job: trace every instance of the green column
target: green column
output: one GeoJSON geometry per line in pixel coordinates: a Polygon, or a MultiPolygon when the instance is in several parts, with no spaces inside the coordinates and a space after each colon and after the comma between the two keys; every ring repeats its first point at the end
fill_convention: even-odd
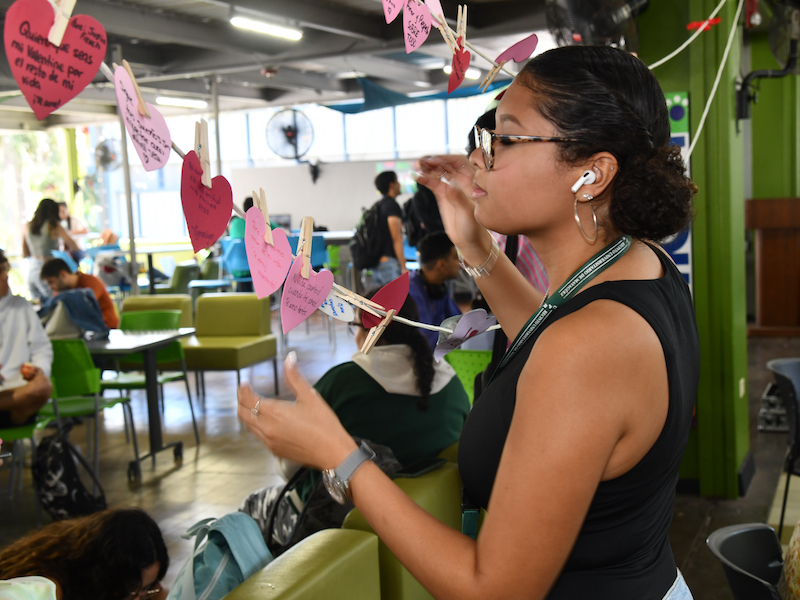
{"type": "MultiPolygon", "coordinates": [[[[743,138],[736,132],[734,81],[739,72],[741,39],[738,31],[715,98],[691,159],[692,176],[700,190],[695,199],[695,219],[693,225],[693,291],[702,352],[701,377],[697,406],[697,427],[693,434],[694,453],[689,453],[683,473],[696,473],[702,495],[737,496],[739,492],[738,471],[749,450],[746,372],[747,366],[744,241],[743,138]]],[[[680,56],[653,71],[665,90],[689,90],[691,139],[696,140],[698,125],[720,64],[736,10],[736,3],[727,3],[720,12],[721,24],[702,34],[680,56]]],[[[713,0],[678,0],[652,3],[640,20],[641,56],[648,65],[678,47],[688,36],[686,23],[704,20],[718,4],[713,0]]]]}

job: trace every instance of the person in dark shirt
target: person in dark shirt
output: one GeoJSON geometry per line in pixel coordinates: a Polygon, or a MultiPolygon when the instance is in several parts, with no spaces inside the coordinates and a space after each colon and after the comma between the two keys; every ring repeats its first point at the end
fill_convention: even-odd
{"type": "MultiPolygon", "coordinates": [[[[448,317],[461,314],[460,309],[448,292],[445,282],[458,277],[460,270],[456,249],[452,242],[443,230],[423,237],[418,244],[418,249],[421,268],[410,274],[409,294],[415,301],[419,310],[420,323],[439,325],[448,317]]],[[[420,328],[420,331],[431,347],[435,348],[438,338],[438,332],[420,328]]]]}
{"type": "Polygon", "coordinates": [[[372,267],[373,278],[376,284],[381,286],[395,279],[406,272],[402,232],[402,210],[396,199],[400,193],[401,189],[395,171],[384,171],[375,177],[375,187],[382,196],[377,205],[380,213],[380,235],[383,247],[382,254],[378,264],[372,267]]]}
{"type": "Polygon", "coordinates": [[[430,156],[419,161],[420,181],[435,193],[446,229],[507,336],[514,341],[467,418],[459,441],[458,466],[467,500],[487,510],[483,524],[459,533],[424,512],[370,461],[368,448],[357,445],[300,373],[296,360],[287,360],[286,377],[297,401],[261,399],[241,387],[238,416],[275,454],[325,471],[333,498],[349,498],[388,548],[435,598],[525,598],[529,600],[688,600],[693,597],[676,565],[668,537],[681,461],[689,436],[700,376],[700,344],[690,290],[674,263],[655,242],[681,231],[691,220],[695,186],[687,176],[679,146],[672,145],[665,97],[654,75],[638,57],[608,46],[564,46],[539,54],[527,62],[498,104],[495,130],[478,129],[479,147],[469,155],[430,156]],[[544,295],[527,282],[493,240],[490,230],[506,235],[527,235],[545,265],[551,290],[544,295]]]}

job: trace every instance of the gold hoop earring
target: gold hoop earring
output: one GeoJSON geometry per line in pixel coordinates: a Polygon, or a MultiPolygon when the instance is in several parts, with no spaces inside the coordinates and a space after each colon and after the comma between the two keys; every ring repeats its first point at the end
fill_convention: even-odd
{"type": "Polygon", "coordinates": [[[583,228],[577,209],[578,203],[578,197],[576,196],[574,200],[574,217],[580,232],[589,244],[593,244],[596,242],[598,235],[598,229],[596,213],[591,202],[594,198],[589,194],[582,194],[589,204],[592,213],[592,217],[595,230],[594,238],[589,237],[583,228]]]}

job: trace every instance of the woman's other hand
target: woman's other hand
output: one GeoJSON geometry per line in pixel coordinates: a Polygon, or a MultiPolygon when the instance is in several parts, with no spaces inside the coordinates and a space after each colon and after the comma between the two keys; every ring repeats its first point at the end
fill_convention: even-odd
{"type": "Polygon", "coordinates": [[[238,411],[239,417],[254,434],[276,455],[321,470],[338,466],[358,445],[342,426],[332,409],[302,375],[296,363],[296,356],[292,351],[284,362],[285,379],[296,396],[295,402],[259,397],[247,383],[240,386],[238,394],[239,407],[238,411]]]}

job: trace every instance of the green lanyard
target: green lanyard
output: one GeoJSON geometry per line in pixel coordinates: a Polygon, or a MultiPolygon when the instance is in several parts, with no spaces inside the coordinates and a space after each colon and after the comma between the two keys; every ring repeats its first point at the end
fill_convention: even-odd
{"type": "Polygon", "coordinates": [[[627,252],[631,245],[631,237],[625,234],[603,249],[586,262],[579,270],[572,274],[562,286],[542,303],[538,310],[533,314],[504,355],[488,382],[493,381],[546,319],[559,307],[576,295],[583,286],[607,268],[613,264],[627,252]]]}

